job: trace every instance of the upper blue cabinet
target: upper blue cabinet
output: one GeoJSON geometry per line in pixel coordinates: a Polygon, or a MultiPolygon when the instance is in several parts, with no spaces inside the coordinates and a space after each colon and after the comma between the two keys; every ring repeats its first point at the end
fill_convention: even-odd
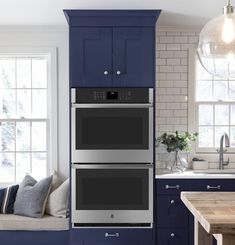
{"type": "Polygon", "coordinates": [[[70,47],[70,87],[154,87],[155,81],[155,25],[161,10],[68,10],[64,10],[69,26],[70,39],[69,43],[70,47]]]}

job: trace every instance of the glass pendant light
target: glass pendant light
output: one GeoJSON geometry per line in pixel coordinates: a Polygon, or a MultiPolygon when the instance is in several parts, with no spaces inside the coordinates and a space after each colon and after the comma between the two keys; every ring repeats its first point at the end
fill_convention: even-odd
{"type": "Polygon", "coordinates": [[[218,77],[225,78],[235,78],[235,18],[234,9],[229,0],[228,0],[227,5],[223,9],[223,15],[215,18],[208,22],[203,28],[200,33],[197,53],[200,61],[203,67],[211,74],[218,77]]]}

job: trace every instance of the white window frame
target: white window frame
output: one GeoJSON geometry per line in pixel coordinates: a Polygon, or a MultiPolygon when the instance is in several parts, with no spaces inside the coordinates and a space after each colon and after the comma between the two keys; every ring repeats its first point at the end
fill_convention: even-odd
{"type": "MultiPolygon", "coordinates": [[[[198,120],[196,104],[196,68],[197,70],[196,63],[197,58],[196,55],[196,50],[193,48],[189,48],[189,53],[188,57],[189,57],[188,65],[189,69],[188,82],[188,128],[189,132],[196,132],[197,130],[197,122],[198,120]]],[[[218,152],[214,151],[213,152],[209,149],[205,148],[201,150],[197,147],[198,143],[199,142],[195,142],[193,145],[192,150],[192,155],[195,156],[200,156],[198,157],[204,158],[213,163],[218,162],[219,156],[218,152]]],[[[235,161],[235,148],[228,148],[228,151],[225,157],[226,158],[230,157],[230,161],[235,161]]],[[[223,102],[226,104],[231,104],[233,103],[227,102],[223,102]]],[[[217,168],[217,165],[213,166],[217,168]]],[[[211,104],[209,101],[208,103],[211,104]]]]}
{"type": "MultiPolygon", "coordinates": [[[[57,47],[12,47],[0,46],[0,57],[15,57],[19,56],[22,57],[37,57],[42,56],[47,58],[47,72],[48,70],[47,77],[47,121],[48,119],[47,126],[47,171],[46,175],[49,176],[54,171],[58,171],[58,124],[57,126],[58,118],[58,110],[57,106],[58,102],[58,97],[57,74],[57,47]]],[[[0,183],[0,184],[5,186],[13,183],[0,183]]]]}

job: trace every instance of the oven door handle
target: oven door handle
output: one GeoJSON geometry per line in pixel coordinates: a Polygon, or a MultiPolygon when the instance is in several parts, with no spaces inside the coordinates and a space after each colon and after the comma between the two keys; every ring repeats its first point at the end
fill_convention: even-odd
{"type": "Polygon", "coordinates": [[[153,105],[152,103],[144,104],[76,104],[72,103],[71,106],[73,108],[148,108],[153,107],[153,105]]]}
{"type": "Polygon", "coordinates": [[[87,163],[89,164],[72,163],[71,165],[72,169],[153,169],[153,164],[149,163],[150,164],[94,164],[96,165],[87,163]]]}

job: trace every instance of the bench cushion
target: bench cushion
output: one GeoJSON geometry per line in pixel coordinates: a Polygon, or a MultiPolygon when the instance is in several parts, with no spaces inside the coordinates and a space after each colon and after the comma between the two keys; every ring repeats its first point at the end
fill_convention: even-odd
{"type": "Polygon", "coordinates": [[[60,218],[47,215],[45,215],[41,218],[34,218],[16,215],[10,214],[0,214],[0,230],[29,230],[34,231],[63,230],[68,230],[69,228],[69,219],[67,218],[60,218]]]}

